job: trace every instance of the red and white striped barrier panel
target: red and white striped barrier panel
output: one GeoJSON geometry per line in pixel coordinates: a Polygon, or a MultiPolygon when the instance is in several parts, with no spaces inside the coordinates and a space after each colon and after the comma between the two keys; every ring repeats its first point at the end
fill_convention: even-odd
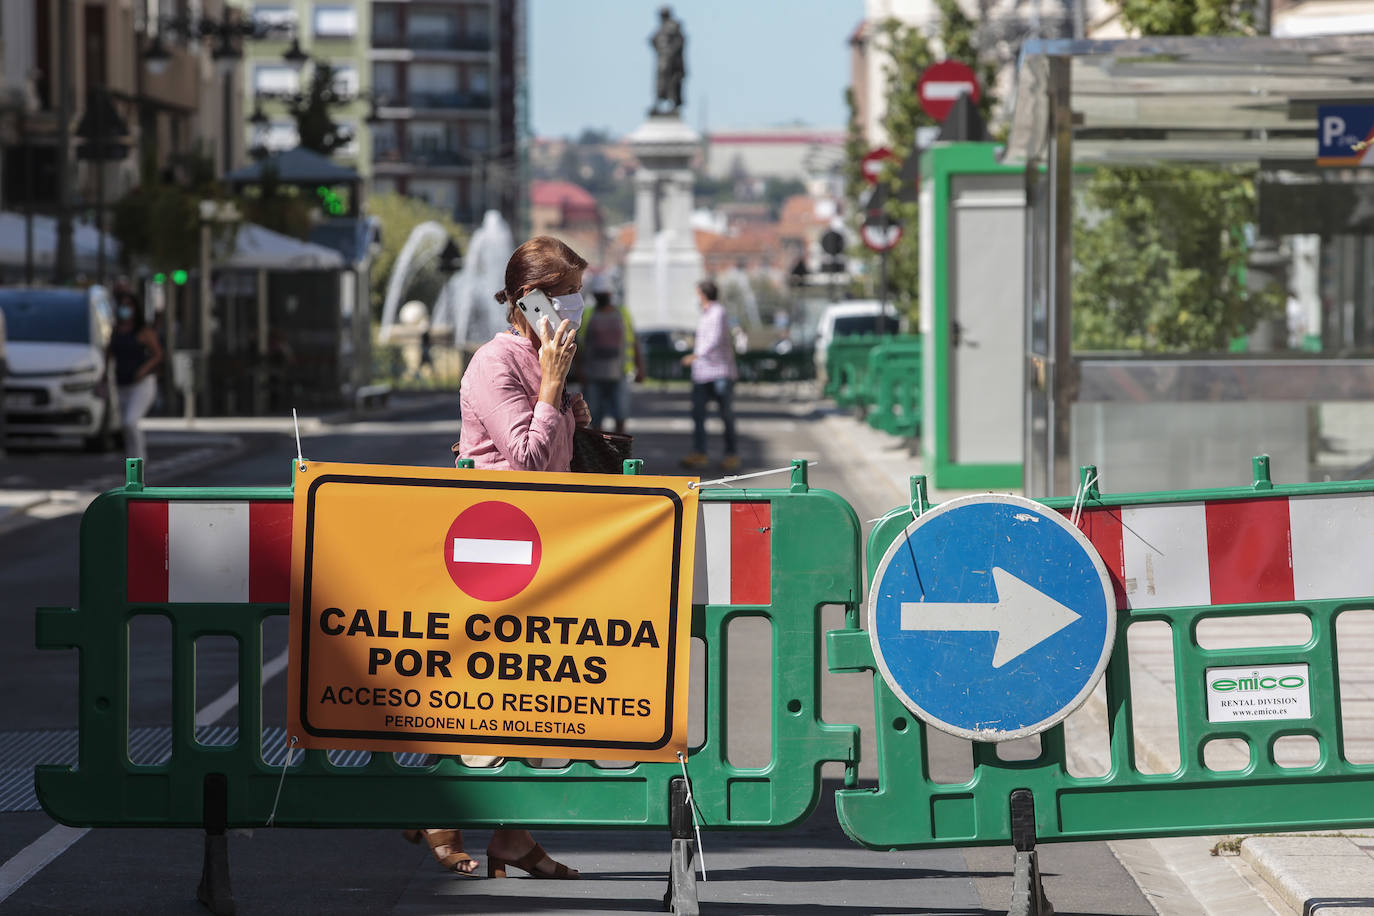
{"type": "Polygon", "coordinates": [[[1351,598],[1374,596],[1374,492],[1290,497],[1264,497],[1085,509],[1078,525],[1098,551],[1113,578],[1119,608],[1161,608],[1351,598]]]}
{"type": "Polygon", "coordinates": [[[693,604],[766,605],[771,603],[771,504],[765,501],[723,502],[700,501],[699,505],[696,558],[694,568],[693,604]]]}
{"type": "MultiPolygon", "coordinates": [[[[133,500],[128,503],[127,600],[132,603],[288,603],[290,594],[292,504],[287,501],[133,500]]],[[[693,604],[769,604],[771,600],[771,504],[764,502],[703,502],[699,504],[693,604]]]]}
{"type": "Polygon", "coordinates": [[[290,594],[292,503],[288,501],[185,501],[131,500],[128,504],[127,600],[132,603],[288,603],[290,594]]]}

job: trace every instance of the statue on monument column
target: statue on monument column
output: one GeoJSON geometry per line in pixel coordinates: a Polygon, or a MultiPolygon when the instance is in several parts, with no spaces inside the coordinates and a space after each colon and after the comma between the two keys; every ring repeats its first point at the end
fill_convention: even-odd
{"type": "Polygon", "coordinates": [[[658,30],[650,37],[649,42],[655,51],[657,60],[656,75],[656,98],[650,114],[676,114],[682,106],[682,86],[685,75],[685,37],[679,21],[673,18],[671,8],[665,5],[659,9],[660,23],[658,30]],[[668,107],[665,112],[661,104],[666,102],[668,107]]]}

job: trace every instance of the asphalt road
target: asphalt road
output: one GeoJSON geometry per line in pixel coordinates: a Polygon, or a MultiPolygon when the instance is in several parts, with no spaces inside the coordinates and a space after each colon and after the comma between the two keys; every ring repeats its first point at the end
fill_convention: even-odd
{"type": "MultiPolygon", "coordinates": [[[[0,616],[10,637],[0,641],[0,690],[9,700],[0,711],[0,773],[6,809],[0,815],[0,913],[203,913],[194,896],[201,864],[202,833],[193,830],[57,828],[23,790],[35,763],[75,763],[77,671],[73,655],[34,649],[34,608],[39,605],[69,606],[77,602],[77,515],[59,510],[0,531],[0,616]]],[[[667,865],[668,837],[641,831],[539,833],[548,850],[589,876],[580,883],[468,880],[449,877],[394,831],[262,829],[230,837],[230,864],[240,913],[614,913],[659,911],[667,865]]],[[[828,795],[803,827],[787,832],[704,836],[709,881],[701,886],[702,912],[732,914],[984,914],[1005,912],[1012,882],[1010,848],[881,853],[861,850],[840,833],[828,795]]],[[[743,471],[780,467],[796,456],[816,460],[811,483],[843,494],[864,520],[881,515],[901,498],[845,453],[848,443],[826,440],[804,390],[779,389],[743,397],[739,406],[743,471]]],[[[287,482],[296,444],[287,432],[152,436],[149,483],[182,486],[280,485],[287,482]]],[[[389,419],[331,425],[304,436],[303,451],[308,458],[371,463],[448,466],[457,432],[456,407],[445,404],[389,419]]],[[[1105,843],[1042,846],[1047,892],[1060,914],[1135,915],[1155,912],[1105,843]]],[[[768,634],[762,625],[731,644],[729,757],[743,764],[767,762],[770,751],[756,701],[769,695],[768,634]]],[[[89,489],[120,479],[116,458],[25,450],[0,459],[0,487],[89,489]]],[[[132,634],[134,682],[129,696],[136,726],[169,723],[170,661],[165,623],[138,622],[132,634]]],[[[641,393],[635,451],[650,473],[672,473],[689,443],[685,393],[641,393]]],[[[230,640],[204,641],[197,653],[197,710],[204,710],[236,686],[236,654],[230,640]]],[[[871,684],[865,675],[826,676],[822,710],[827,722],[872,722],[871,684]]],[[[968,745],[950,738],[934,745],[934,771],[955,776],[969,767],[968,745]]],[[[266,709],[284,711],[284,673],[263,685],[266,709]]],[[[285,622],[267,632],[264,658],[274,658],[285,646],[285,622]]],[[[479,858],[486,836],[478,830],[467,845],[479,858]]],[[[842,774],[836,764],[825,771],[829,789],[842,774]]],[[[864,737],[863,760],[874,760],[871,738],[864,737]]],[[[869,762],[860,768],[863,782],[877,778],[869,762]]],[[[839,609],[828,609],[826,624],[839,623],[839,609]]],[[[280,712],[266,724],[283,724],[280,712]]]]}

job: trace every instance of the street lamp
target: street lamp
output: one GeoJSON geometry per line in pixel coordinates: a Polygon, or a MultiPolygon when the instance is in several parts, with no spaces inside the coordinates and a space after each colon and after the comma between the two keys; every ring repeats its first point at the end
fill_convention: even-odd
{"type": "Polygon", "coordinates": [[[449,238],[439,256],[439,264],[442,271],[449,275],[456,273],[462,268],[462,256],[459,248],[452,238],[449,238]]]}
{"type": "Polygon", "coordinates": [[[211,56],[223,80],[223,168],[226,173],[233,168],[233,72],[242,58],[241,42],[272,37],[275,33],[289,31],[292,36],[291,45],[283,55],[284,61],[298,70],[307,58],[300,47],[294,24],[287,22],[267,22],[239,17],[226,5],[221,18],[187,15],[161,16],[156,18],[156,31],[149,46],[142,54],[144,64],[150,74],[156,76],[165,72],[172,56],[162,41],[163,31],[189,42],[213,42],[211,56]]]}
{"type": "Polygon", "coordinates": [[[155,77],[162,75],[166,70],[170,62],[171,55],[163,43],[160,32],[155,34],[150,45],[143,55],[144,63],[149,74],[155,77]]]}
{"type": "Polygon", "coordinates": [[[300,71],[309,59],[309,55],[304,52],[300,46],[298,37],[293,35],[289,48],[283,55],[283,60],[295,70],[300,71]]]}

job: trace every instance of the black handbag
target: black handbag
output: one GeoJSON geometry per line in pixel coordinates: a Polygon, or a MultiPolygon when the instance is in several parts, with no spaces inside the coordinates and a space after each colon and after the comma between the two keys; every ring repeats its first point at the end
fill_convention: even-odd
{"type": "Polygon", "coordinates": [[[586,427],[578,427],[573,432],[573,450],[570,465],[571,472],[617,474],[623,473],[623,461],[632,457],[632,435],[605,432],[586,427]]]}

